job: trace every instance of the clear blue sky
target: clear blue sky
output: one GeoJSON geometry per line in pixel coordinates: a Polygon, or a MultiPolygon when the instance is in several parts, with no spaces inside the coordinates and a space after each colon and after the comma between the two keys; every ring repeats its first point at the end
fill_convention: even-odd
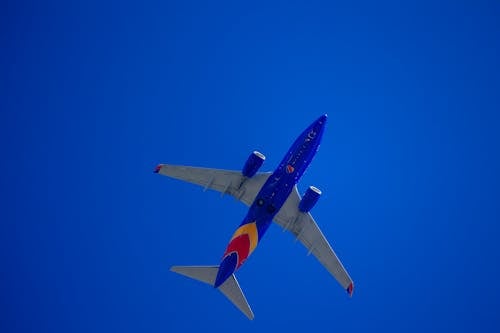
{"type": "Polygon", "coordinates": [[[204,2],[126,1],[6,1],[1,6],[0,138],[2,155],[0,181],[2,217],[0,221],[0,332],[291,332],[463,332],[500,330],[499,229],[500,5],[498,1],[360,1],[204,2]],[[323,112],[330,117],[320,150],[299,187],[317,185],[324,193],[313,213],[357,285],[352,300],[305,249],[274,225],[237,276],[257,317],[251,323],[215,290],[167,271],[172,264],[217,264],[234,229],[244,217],[246,207],[229,198],[151,173],[159,162],[240,169],[251,150],[258,149],[268,157],[263,169],[273,170],[297,135],[323,112]]]}

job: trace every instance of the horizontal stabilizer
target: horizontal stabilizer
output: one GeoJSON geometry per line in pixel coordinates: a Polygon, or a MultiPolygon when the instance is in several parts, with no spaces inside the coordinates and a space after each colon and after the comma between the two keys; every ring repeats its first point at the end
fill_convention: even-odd
{"type": "MultiPolygon", "coordinates": [[[[242,312],[251,320],[255,317],[244,295],[234,274],[232,274],[218,289],[223,294],[242,312]]],[[[185,276],[211,285],[212,286],[214,285],[219,266],[172,266],[170,270],[174,272],[185,276]]]]}
{"type": "Polygon", "coordinates": [[[214,285],[218,270],[218,266],[173,266],[169,269],[174,272],[196,280],[209,284],[212,286],[214,285]]]}
{"type": "Polygon", "coordinates": [[[253,320],[254,315],[244,295],[234,274],[232,274],[218,289],[241,311],[246,315],[248,319],[253,320]]]}

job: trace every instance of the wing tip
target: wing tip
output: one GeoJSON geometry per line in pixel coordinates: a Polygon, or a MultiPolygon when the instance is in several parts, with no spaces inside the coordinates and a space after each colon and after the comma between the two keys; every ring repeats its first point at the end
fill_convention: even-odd
{"type": "Polygon", "coordinates": [[[153,172],[155,173],[159,173],[162,167],[162,164],[158,164],[155,168],[153,172]]]}
{"type": "Polygon", "coordinates": [[[347,288],[346,290],[350,297],[352,297],[352,296],[354,289],[354,285],[352,281],[347,288]]]}

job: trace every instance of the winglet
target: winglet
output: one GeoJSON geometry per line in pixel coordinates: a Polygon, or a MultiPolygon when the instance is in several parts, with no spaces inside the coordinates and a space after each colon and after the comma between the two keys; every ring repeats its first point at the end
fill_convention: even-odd
{"type": "Polygon", "coordinates": [[[352,297],[353,292],[354,288],[353,282],[351,282],[346,290],[350,297],[352,297]]]}
{"type": "Polygon", "coordinates": [[[159,173],[160,169],[161,171],[162,166],[163,165],[159,164],[155,167],[154,172],[155,173],[159,173]]]}

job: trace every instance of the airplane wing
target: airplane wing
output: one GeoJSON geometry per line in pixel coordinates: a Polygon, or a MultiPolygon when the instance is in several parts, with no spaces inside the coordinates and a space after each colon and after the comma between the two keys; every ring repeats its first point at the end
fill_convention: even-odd
{"type": "Polygon", "coordinates": [[[280,210],[273,220],[286,230],[290,231],[309,251],[308,254],[313,254],[320,262],[334,277],[345,290],[352,296],[354,286],[352,280],[321,231],[310,213],[301,213],[298,208],[301,198],[296,186],[280,210]]]}
{"type": "Polygon", "coordinates": [[[222,196],[227,193],[231,195],[248,206],[252,204],[256,196],[268,178],[271,174],[271,172],[258,173],[250,178],[244,177],[240,171],[227,170],[175,165],[161,164],[156,167],[155,172],[167,176],[202,186],[205,190],[210,189],[220,192],[222,196]]]}

